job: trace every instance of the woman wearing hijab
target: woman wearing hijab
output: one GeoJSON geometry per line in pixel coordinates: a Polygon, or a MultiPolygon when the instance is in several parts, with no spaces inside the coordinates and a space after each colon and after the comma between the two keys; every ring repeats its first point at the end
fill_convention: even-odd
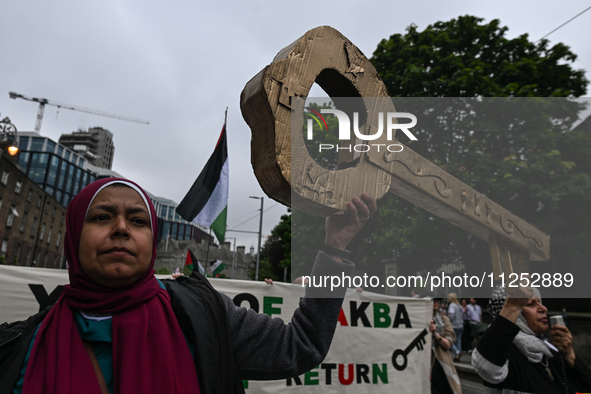
{"type": "Polygon", "coordinates": [[[543,335],[549,330],[547,308],[543,306],[540,294],[537,289],[524,288],[516,290],[521,298],[507,298],[504,287],[498,286],[494,291],[488,306],[489,311],[495,320],[483,335],[472,355],[472,364],[483,380],[488,393],[502,394],[517,393],[538,393],[542,394],[586,392],[591,391],[591,371],[576,355],[572,346],[572,337],[567,327],[562,325],[554,325],[550,332],[552,343],[544,340],[543,335]]]}
{"type": "Polygon", "coordinates": [[[461,394],[461,384],[459,378],[449,351],[452,347],[456,339],[456,336],[449,319],[439,309],[440,299],[433,299],[433,319],[430,324],[429,330],[432,334],[431,381],[431,394],[461,394]]]}
{"type": "MultiPolygon", "coordinates": [[[[94,182],[79,193],[69,205],[64,249],[69,265],[70,283],[55,305],[23,322],[14,323],[0,329],[0,393],[34,394],[49,393],[221,393],[244,392],[241,379],[279,379],[300,374],[319,364],[326,354],[332,338],[345,289],[338,291],[333,299],[318,299],[314,289],[309,288],[290,324],[234,305],[231,299],[215,291],[203,276],[157,281],[153,267],[156,254],[157,217],[149,197],[136,183],[122,179],[110,178],[94,182]]],[[[364,194],[364,202],[357,198],[348,204],[349,216],[327,219],[326,253],[319,253],[311,275],[353,273],[354,264],[342,259],[345,247],[375,210],[375,200],[364,194]]]]}

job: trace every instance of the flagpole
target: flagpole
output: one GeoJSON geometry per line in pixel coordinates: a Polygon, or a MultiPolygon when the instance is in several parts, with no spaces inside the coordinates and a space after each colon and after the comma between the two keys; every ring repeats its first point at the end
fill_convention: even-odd
{"type": "Polygon", "coordinates": [[[211,227],[209,230],[209,234],[208,245],[206,255],[205,263],[207,264],[208,262],[209,251],[212,237],[211,236],[211,227]]]}
{"type": "Polygon", "coordinates": [[[258,245],[257,258],[255,276],[255,281],[259,281],[259,267],[260,263],[261,245],[262,232],[263,214],[264,197],[262,197],[250,196],[250,198],[256,199],[260,199],[261,201],[260,216],[259,226],[258,239],[258,245]]]}

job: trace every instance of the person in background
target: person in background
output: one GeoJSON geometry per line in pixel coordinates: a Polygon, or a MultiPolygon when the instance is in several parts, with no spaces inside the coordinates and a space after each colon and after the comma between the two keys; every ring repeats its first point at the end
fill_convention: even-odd
{"type": "Polygon", "coordinates": [[[451,348],[454,356],[454,361],[459,361],[461,357],[462,353],[461,349],[462,345],[462,335],[464,328],[464,324],[463,311],[458,301],[456,293],[448,293],[448,311],[447,315],[450,321],[455,334],[457,339],[451,348]]]}
{"type": "Polygon", "coordinates": [[[467,306],[467,314],[470,324],[470,331],[469,338],[470,342],[469,345],[470,353],[474,347],[476,341],[481,333],[484,332],[484,328],[481,327],[482,315],[482,311],[481,307],[477,303],[476,298],[470,298],[470,302],[467,306]]]}
{"type": "Polygon", "coordinates": [[[467,313],[467,302],[465,298],[463,298],[460,303],[460,307],[461,307],[463,312],[464,320],[468,320],[467,313]]]}
{"type": "Polygon", "coordinates": [[[477,302],[475,298],[470,298],[470,303],[467,307],[468,318],[473,325],[477,323],[482,322],[482,311],[481,307],[477,304],[477,302]]]}
{"type": "Polygon", "coordinates": [[[464,329],[463,331],[461,347],[462,351],[468,352],[471,351],[471,327],[470,322],[468,316],[467,305],[467,301],[464,297],[461,301],[460,305],[462,309],[463,313],[463,325],[464,329]]]}
{"type": "Polygon", "coordinates": [[[483,380],[487,393],[502,394],[525,393],[554,394],[591,392],[591,369],[577,357],[572,345],[572,335],[565,325],[554,325],[550,331],[551,343],[542,338],[549,331],[547,308],[543,305],[539,291],[528,287],[512,289],[512,295],[508,297],[503,286],[497,286],[487,308],[495,320],[484,333],[472,355],[472,365],[483,380]]]}
{"type": "Polygon", "coordinates": [[[439,308],[441,299],[433,299],[433,319],[430,323],[429,330],[432,334],[431,373],[431,394],[461,394],[461,386],[459,378],[449,351],[455,342],[456,337],[450,322],[448,318],[442,314],[439,308]]]}

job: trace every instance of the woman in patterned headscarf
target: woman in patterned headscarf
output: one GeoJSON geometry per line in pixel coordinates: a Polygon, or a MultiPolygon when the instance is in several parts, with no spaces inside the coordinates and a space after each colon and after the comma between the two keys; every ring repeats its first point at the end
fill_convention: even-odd
{"type": "Polygon", "coordinates": [[[554,325],[550,332],[552,343],[545,341],[542,336],[549,330],[547,310],[542,303],[540,292],[536,289],[525,288],[517,289],[515,296],[508,298],[504,287],[498,286],[494,291],[488,306],[489,311],[495,320],[481,338],[477,347],[472,354],[472,364],[483,380],[488,393],[502,394],[517,393],[573,393],[591,390],[591,371],[575,354],[572,344],[572,335],[566,326],[554,325]]]}

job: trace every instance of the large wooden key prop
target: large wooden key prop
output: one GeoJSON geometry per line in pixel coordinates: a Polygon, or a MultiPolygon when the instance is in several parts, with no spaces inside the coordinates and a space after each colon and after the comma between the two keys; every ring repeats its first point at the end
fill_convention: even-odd
{"type": "MultiPolygon", "coordinates": [[[[325,90],[339,109],[339,97],[359,97],[368,99],[366,127],[362,132],[366,135],[375,134],[377,119],[383,113],[396,112],[391,100],[380,100],[379,108],[371,104],[371,98],[389,97],[386,87],[369,60],[343,35],[331,27],[323,26],[309,31],[299,39],[279,52],[272,62],[247,83],[241,95],[241,109],[244,118],[252,129],[251,159],[256,177],[268,196],[288,206],[321,215],[327,215],[346,208],[347,202],[364,191],[379,199],[389,192],[398,195],[490,243],[495,278],[501,273],[528,272],[528,260],[549,260],[549,236],[500,206],[406,147],[399,153],[374,150],[362,153],[341,155],[340,162],[356,160],[355,166],[333,171],[322,168],[309,156],[302,132],[292,135],[290,130],[302,130],[303,117],[292,120],[292,105],[302,106],[301,101],[293,98],[306,98],[315,81],[325,90]]],[[[391,143],[384,134],[372,144],[391,143]]],[[[293,114],[303,114],[303,110],[293,114]]]]}

